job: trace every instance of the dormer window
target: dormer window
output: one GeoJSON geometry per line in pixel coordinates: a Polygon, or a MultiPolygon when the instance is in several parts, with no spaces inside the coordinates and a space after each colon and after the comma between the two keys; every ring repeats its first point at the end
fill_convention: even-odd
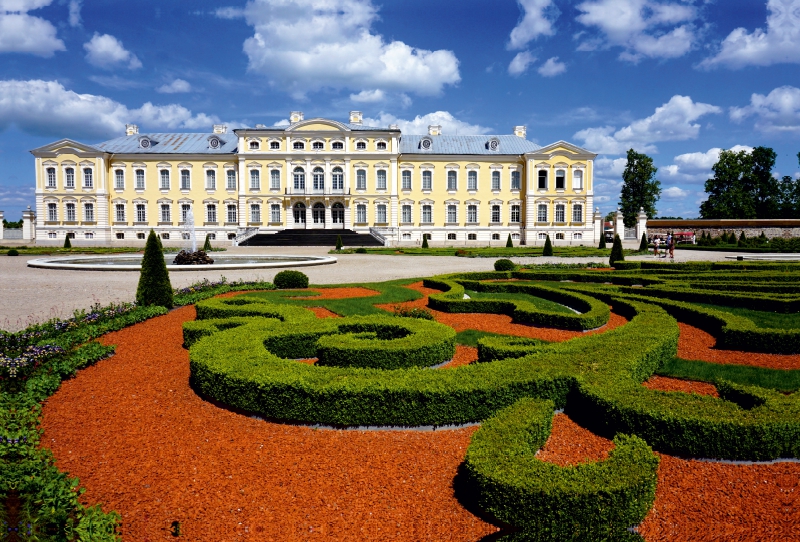
{"type": "Polygon", "coordinates": [[[356,150],[366,150],[366,142],[362,141],[358,141],[356,144],[356,150]]]}
{"type": "Polygon", "coordinates": [[[320,141],[316,141],[312,143],[312,149],[315,150],[323,150],[324,148],[324,143],[320,141]]]}
{"type": "Polygon", "coordinates": [[[208,144],[210,149],[219,149],[221,146],[221,140],[217,137],[213,137],[213,136],[208,139],[208,144]]]}
{"type": "Polygon", "coordinates": [[[303,142],[298,141],[293,143],[293,149],[296,150],[304,150],[305,148],[305,143],[303,142]]]}
{"type": "Polygon", "coordinates": [[[378,142],[377,145],[377,150],[381,150],[384,151],[387,149],[387,145],[386,142],[378,142]]]}
{"type": "Polygon", "coordinates": [[[498,151],[500,144],[500,142],[498,138],[491,138],[487,143],[487,147],[490,151],[494,152],[498,151]]]}
{"type": "Polygon", "coordinates": [[[427,151],[431,150],[432,146],[432,139],[428,137],[424,137],[420,142],[420,148],[423,150],[427,151]]]}
{"type": "Polygon", "coordinates": [[[139,140],[139,147],[143,149],[147,149],[151,148],[152,144],[151,140],[149,138],[145,137],[141,137],[139,140]]]}
{"type": "Polygon", "coordinates": [[[273,150],[279,150],[280,148],[280,142],[276,141],[271,141],[270,144],[270,149],[273,150]]]}
{"type": "Polygon", "coordinates": [[[342,150],[344,149],[344,145],[342,142],[338,141],[332,143],[332,149],[335,150],[342,150]]]}
{"type": "Polygon", "coordinates": [[[260,146],[259,142],[257,141],[250,141],[249,144],[249,149],[252,150],[259,150],[260,146]]]}

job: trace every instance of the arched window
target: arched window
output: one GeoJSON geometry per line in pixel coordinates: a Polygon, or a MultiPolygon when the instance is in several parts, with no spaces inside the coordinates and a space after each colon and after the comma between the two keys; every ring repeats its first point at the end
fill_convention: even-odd
{"type": "Polygon", "coordinates": [[[47,188],[57,188],[56,181],[56,168],[47,168],[46,172],[47,176],[47,188]]]}
{"type": "Polygon", "coordinates": [[[295,191],[305,191],[305,173],[304,168],[298,167],[293,170],[293,183],[295,191]]]}
{"type": "Polygon", "coordinates": [[[332,171],[332,190],[337,191],[342,191],[344,187],[343,186],[343,171],[341,167],[334,167],[332,171]]]}
{"type": "Polygon", "coordinates": [[[294,222],[297,224],[306,224],[306,208],[304,204],[300,202],[295,204],[293,210],[294,222]]]}
{"type": "Polygon", "coordinates": [[[186,169],[180,170],[181,186],[181,190],[191,190],[190,171],[186,169]]]}
{"type": "Polygon", "coordinates": [[[250,141],[249,144],[249,149],[252,150],[258,150],[260,147],[260,143],[257,141],[250,141]]]}
{"type": "Polygon", "coordinates": [[[432,215],[432,205],[423,205],[422,208],[421,218],[421,222],[424,223],[429,224],[433,222],[432,215]]]}
{"type": "Polygon", "coordinates": [[[366,142],[362,141],[358,141],[356,144],[356,150],[366,150],[366,142]]]}
{"type": "Polygon", "coordinates": [[[335,150],[343,150],[344,146],[344,144],[340,141],[336,141],[332,143],[332,149],[335,150]]]}
{"type": "Polygon", "coordinates": [[[496,170],[495,170],[493,171],[492,172],[492,190],[495,191],[499,191],[501,188],[501,175],[500,171],[496,170]]]}
{"type": "Polygon", "coordinates": [[[583,171],[579,169],[573,171],[573,190],[579,190],[583,189],[583,171]]]}
{"type": "Polygon", "coordinates": [[[84,168],[83,172],[84,174],[84,188],[93,188],[93,172],[91,168],[84,168]]]}
{"type": "Polygon", "coordinates": [[[356,190],[366,190],[366,170],[360,169],[356,171],[356,190]]]}
{"type": "Polygon", "coordinates": [[[280,142],[276,141],[271,141],[270,144],[270,149],[273,150],[279,150],[280,148],[280,142]]]}
{"type": "Polygon", "coordinates": [[[556,175],[556,190],[564,190],[566,184],[565,182],[566,174],[564,170],[557,170],[556,175]]]}
{"type": "Polygon", "coordinates": [[[378,142],[376,146],[377,148],[377,150],[386,150],[387,148],[387,144],[384,142],[378,142]]]}
{"type": "Polygon", "coordinates": [[[270,190],[280,190],[280,170],[274,169],[270,171],[270,190]]]}
{"type": "Polygon", "coordinates": [[[206,190],[216,190],[216,171],[212,169],[208,169],[206,172],[206,190]]]}
{"type": "Polygon", "coordinates": [[[337,202],[332,205],[331,212],[332,222],[335,224],[344,224],[344,207],[342,203],[337,202]]]}
{"type": "Polygon", "coordinates": [[[169,170],[163,169],[160,172],[160,189],[164,190],[168,190],[170,187],[170,174],[169,170]]]}
{"type": "Polygon", "coordinates": [[[478,174],[476,170],[472,170],[468,172],[468,190],[473,191],[477,190],[478,178],[478,174]]]}
{"type": "Polygon", "coordinates": [[[520,190],[520,184],[521,186],[520,177],[520,172],[516,170],[515,170],[511,172],[511,190],[520,190]]]}
{"type": "Polygon", "coordinates": [[[447,222],[452,224],[457,223],[457,206],[453,204],[449,204],[447,207],[447,222]]]}
{"type": "MultiPolygon", "coordinates": [[[[53,222],[58,221],[58,212],[56,203],[47,203],[48,213],[48,221],[53,222]]],[[[117,221],[124,221],[124,205],[122,206],[123,210],[122,219],[117,221]]],[[[119,207],[119,205],[116,206],[119,207]]]]}
{"type": "Polygon", "coordinates": [[[377,183],[377,190],[387,190],[387,176],[385,170],[378,170],[376,178],[377,183]]]}
{"type": "Polygon", "coordinates": [[[325,204],[318,202],[313,205],[312,212],[312,217],[315,224],[325,224],[325,204]]]}
{"type": "Polygon", "coordinates": [[[296,150],[304,150],[305,148],[305,143],[300,141],[297,141],[293,143],[293,149],[296,150]]]}
{"type": "Polygon", "coordinates": [[[447,188],[449,191],[453,191],[457,190],[457,172],[453,170],[449,170],[447,174],[447,188]]]}
{"type": "Polygon", "coordinates": [[[467,206],[467,222],[473,224],[478,223],[477,205],[472,204],[467,206]]]}
{"type": "Polygon", "coordinates": [[[145,175],[144,170],[138,168],[135,172],[135,190],[145,190],[145,175]]]}
{"type": "Polygon", "coordinates": [[[250,190],[260,190],[260,171],[257,169],[250,169],[250,190]]]}
{"type": "Polygon", "coordinates": [[[324,148],[324,143],[320,141],[316,141],[312,143],[312,149],[315,150],[323,150],[324,148]]]}
{"type": "Polygon", "coordinates": [[[411,171],[407,170],[403,170],[401,175],[402,179],[402,190],[411,190],[412,186],[412,176],[411,171]]]}
{"type": "Polygon", "coordinates": [[[212,223],[216,223],[217,221],[217,208],[215,204],[211,204],[207,205],[207,222],[212,223]]]}
{"type": "Polygon", "coordinates": [[[121,169],[116,169],[115,172],[115,189],[119,189],[120,190],[124,189],[124,171],[121,169]]]}
{"type": "Polygon", "coordinates": [[[429,169],[422,172],[422,189],[428,191],[432,190],[432,173],[429,169]]]}
{"type": "Polygon", "coordinates": [[[540,190],[547,190],[548,186],[548,175],[547,171],[542,169],[538,171],[538,183],[537,188],[540,190]]]}
{"type": "Polygon", "coordinates": [[[75,173],[73,168],[65,168],[65,188],[75,188],[75,173]]]}
{"type": "Polygon", "coordinates": [[[320,193],[324,191],[324,170],[320,167],[316,167],[313,171],[313,188],[314,192],[320,192],[320,193]]]}

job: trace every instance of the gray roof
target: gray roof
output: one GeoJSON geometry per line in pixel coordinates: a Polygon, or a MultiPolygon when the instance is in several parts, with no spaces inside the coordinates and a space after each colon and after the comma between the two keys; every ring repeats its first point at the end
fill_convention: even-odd
{"type": "Polygon", "coordinates": [[[400,154],[449,154],[472,155],[518,155],[539,150],[541,146],[515,135],[444,135],[434,136],[412,135],[402,135],[400,142],[400,154]],[[432,142],[431,150],[424,150],[421,145],[421,141],[425,138],[430,138],[432,142]],[[491,151],[488,144],[490,140],[496,138],[499,142],[498,150],[491,151]]]}
{"type": "Polygon", "coordinates": [[[184,133],[142,133],[142,134],[120,137],[95,145],[99,149],[107,152],[121,154],[229,154],[237,152],[238,140],[236,134],[184,133]],[[222,144],[216,149],[212,149],[209,145],[209,138],[213,135],[220,139],[222,144]],[[151,146],[145,149],[140,146],[139,142],[142,137],[150,138],[151,146]]]}
{"type": "MultiPolygon", "coordinates": [[[[251,127],[241,128],[233,131],[281,131],[285,131],[300,123],[307,124],[311,121],[318,120],[329,120],[327,119],[304,119],[306,120],[290,125],[271,126],[259,127],[251,127]]],[[[351,130],[356,131],[399,131],[399,129],[391,129],[387,127],[376,127],[357,124],[339,123],[351,130]]]]}

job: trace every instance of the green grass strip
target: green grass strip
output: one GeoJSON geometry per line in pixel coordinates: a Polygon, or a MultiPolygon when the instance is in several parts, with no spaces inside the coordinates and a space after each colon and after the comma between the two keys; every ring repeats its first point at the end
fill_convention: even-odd
{"type": "Polygon", "coordinates": [[[785,392],[792,392],[800,390],[800,370],[780,370],[740,365],[725,365],[695,360],[687,360],[680,358],[672,358],[657,370],[656,374],[663,376],[713,383],[721,379],[744,385],[760,387],[785,392]]]}

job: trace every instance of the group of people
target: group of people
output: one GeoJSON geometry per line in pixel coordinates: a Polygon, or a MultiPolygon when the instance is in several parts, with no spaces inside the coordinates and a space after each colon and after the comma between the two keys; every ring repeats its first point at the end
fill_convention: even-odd
{"type": "Polygon", "coordinates": [[[666,240],[665,248],[663,252],[663,256],[659,254],[659,249],[661,242],[661,238],[657,237],[653,240],[654,248],[654,256],[659,257],[666,258],[668,254],[670,258],[674,260],[674,248],[675,242],[674,238],[672,234],[668,234],[666,240]]]}

